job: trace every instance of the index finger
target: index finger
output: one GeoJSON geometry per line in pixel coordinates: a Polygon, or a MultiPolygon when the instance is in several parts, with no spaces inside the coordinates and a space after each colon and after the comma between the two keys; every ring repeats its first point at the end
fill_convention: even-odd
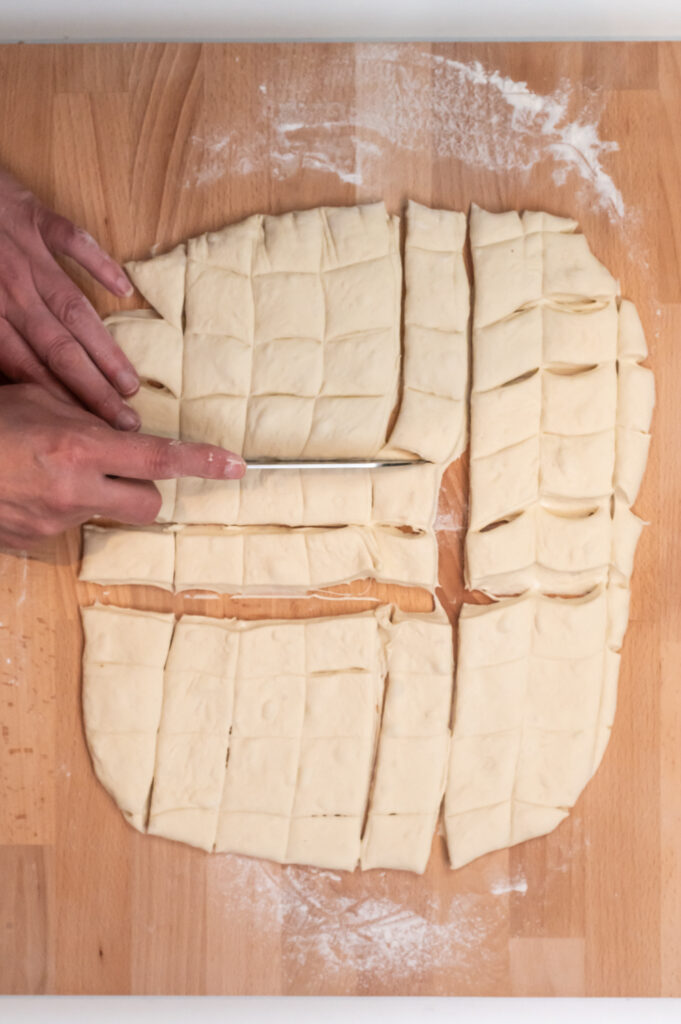
{"type": "Polygon", "coordinates": [[[99,467],[105,475],[144,480],[159,480],[190,476],[208,479],[240,479],[245,473],[245,463],[239,455],[222,448],[208,444],[184,442],[145,434],[125,434],[111,430],[101,435],[98,452],[99,467]]]}

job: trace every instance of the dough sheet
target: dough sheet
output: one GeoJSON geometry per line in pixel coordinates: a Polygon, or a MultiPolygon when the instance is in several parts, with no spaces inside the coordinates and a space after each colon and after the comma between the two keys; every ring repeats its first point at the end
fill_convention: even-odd
{"type": "Polygon", "coordinates": [[[464,605],[460,616],[454,721],[444,805],[445,828],[451,866],[457,868],[489,851],[504,848],[550,832],[565,818],[601,761],[614,719],[621,645],[628,619],[628,590],[613,583],[607,587],[600,586],[581,598],[565,599],[529,593],[487,605],[464,605]]]}
{"type": "Polygon", "coordinates": [[[572,221],[535,214],[491,214],[474,206],[471,216],[471,235],[476,291],[473,333],[473,378],[471,404],[470,520],[465,549],[466,586],[500,597],[530,589],[556,594],[577,595],[612,577],[625,584],[631,575],[634,550],[643,524],[632,511],[645,465],[654,400],[653,372],[639,364],[648,351],[634,304],[617,298],[618,284],[593,255],[572,221]]]}
{"type": "Polygon", "coordinates": [[[79,578],[105,585],[128,584],[154,585],[170,591],[203,590],[236,594],[295,593],[361,578],[375,578],[390,582],[434,588],[437,584],[437,543],[433,531],[413,532],[393,527],[355,526],[332,528],[231,527],[131,528],[90,526],[83,527],[83,553],[79,578]]]}
{"type": "Polygon", "coordinates": [[[403,866],[422,871],[436,824],[449,734],[448,723],[453,678],[451,628],[440,608],[434,614],[409,616],[385,606],[371,612],[325,619],[241,621],[186,616],[175,622],[174,617],[97,606],[81,609],[85,636],[83,702],[87,738],[97,775],[131,823],[140,830],[212,850],[237,852],[281,861],[352,870],[359,860],[367,808],[372,823],[362,856],[375,867],[393,857],[390,836],[404,832],[412,838],[402,851],[403,866]],[[376,786],[369,802],[387,671],[395,674],[382,730],[376,786]],[[409,771],[410,797],[400,793],[405,764],[401,755],[418,758],[409,771]],[[415,822],[410,809],[423,799],[424,821],[415,822]],[[423,701],[418,680],[428,675],[428,699],[423,701]],[[408,717],[416,730],[406,730],[408,717]]]}

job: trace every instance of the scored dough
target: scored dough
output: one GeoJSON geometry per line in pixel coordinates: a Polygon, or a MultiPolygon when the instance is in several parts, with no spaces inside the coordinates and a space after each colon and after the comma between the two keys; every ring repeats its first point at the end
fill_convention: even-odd
{"type": "Polygon", "coordinates": [[[396,828],[412,839],[401,855],[404,868],[423,870],[435,828],[449,737],[448,721],[452,686],[452,631],[441,609],[430,615],[407,615],[385,606],[371,612],[313,620],[234,621],[185,616],[174,625],[174,617],[98,606],[82,610],[85,637],[83,699],[87,735],[96,773],[135,827],[204,848],[244,853],[284,861],[352,870],[359,860],[363,825],[368,805],[372,831],[363,855],[375,866],[393,856],[385,841],[396,828]],[[395,674],[381,747],[380,787],[369,797],[387,669],[395,674]],[[409,769],[409,797],[400,802],[400,778],[413,752],[418,759],[409,769]],[[424,821],[412,821],[412,808],[423,798],[424,821]],[[427,676],[426,701],[419,693],[420,672],[427,676]]]}
{"type": "Polygon", "coordinates": [[[491,850],[507,847],[552,830],[567,814],[600,762],[614,718],[621,637],[613,638],[619,603],[618,587],[598,588],[582,598],[568,600],[532,595],[509,599],[487,606],[464,605],[459,619],[459,645],[454,722],[444,812],[450,863],[455,869],[491,850]]]}
{"type": "Polygon", "coordinates": [[[591,253],[575,222],[531,214],[490,214],[474,206],[471,216],[471,237],[476,287],[473,335],[473,388],[471,398],[470,522],[465,545],[466,586],[500,597],[529,589],[558,594],[581,594],[616,574],[621,583],[629,580],[640,522],[628,509],[636,497],[645,465],[654,399],[653,373],[639,364],[647,351],[640,320],[631,302],[617,302],[617,283],[591,253]]]}
{"type": "Polygon", "coordinates": [[[103,584],[146,584],[177,591],[198,589],[229,593],[293,593],[361,578],[379,578],[383,581],[434,588],[437,583],[437,544],[433,531],[413,532],[387,526],[351,526],[328,529],[317,528],[245,527],[206,527],[125,529],[90,525],[83,528],[83,554],[79,578],[103,584]]]}

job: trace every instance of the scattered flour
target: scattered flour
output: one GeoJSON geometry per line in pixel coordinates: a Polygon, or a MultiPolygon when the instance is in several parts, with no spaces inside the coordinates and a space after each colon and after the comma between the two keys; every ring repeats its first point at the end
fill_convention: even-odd
{"type": "Polygon", "coordinates": [[[212,866],[215,874],[208,890],[224,914],[248,911],[255,926],[282,928],[282,954],[288,976],[307,963],[319,963],[326,978],[350,969],[361,981],[378,983],[395,973],[404,978],[426,971],[450,970],[483,972],[492,978],[497,969],[489,938],[503,926],[503,907],[483,894],[447,894],[428,890],[422,885],[409,887],[414,907],[395,898],[395,874],[389,871],[343,876],[335,872],[289,866],[281,868],[265,862],[232,856],[216,857],[212,866]]]}
{"type": "Polygon", "coordinates": [[[550,160],[555,185],[573,187],[577,183],[590,202],[614,220],[625,217],[624,199],[602,161],[619,148],[617,142],[601,139],[599,127],[603,104],[601,93],[563,79],[554,90],[543,94],[476,61],[458,61],[410,47],[377,44],[358,47],[355,57],[348,53],[332,59],[333,65],[326,70],[334,91],[327,93],[319,88],[319,80],[302,69],[288,88],[260,82],[255,97],[259,109],[241,118],[231,110],[229,120],[192,137],[186,188],[207,185],[227,175],[248,175],[268,166],[274,179],[287,179],[306,169],[328,172],[345,183],[380,191],[387,159],[399,159],[400,153],[434,152],[436,157],[451,157],[474,167],[497,173],[529,173],[536,165],[550,160]],[[342,93],[354,97],[349,106],[332,98],[342,93]]]}
{"type": "Polygon", "coordinates": [[[522,875],[512,879],[504,879],[493,883],[490,887],[490,892],[495,895],[502,895],[515,892],[525,894],[528,890],[528,886],[527,879],[522,875]]]}

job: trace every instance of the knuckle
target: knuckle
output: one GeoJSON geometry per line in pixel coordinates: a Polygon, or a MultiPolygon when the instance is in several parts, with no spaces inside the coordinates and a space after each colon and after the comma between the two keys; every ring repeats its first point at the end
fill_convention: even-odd
{"type": "Polygon", "coordinates": [[[74,486],[74,482],[70,475],[63,475],[56,478],[52,486],[49,497],[50,506],[56,512],[62,514],[72,512],[77,503],[76,487],[74,486]]]}
{"type": "Polygon", "coordinates": [[[171,450],[168,446],[160,445],[150,450],[147,457],[147,462],[149,474],[151,479],[162,479],[172,475],[174,471],[175,460],[171,450]]]}
{"type": "Polygon", "coordinates": [[[84,296],[80,292],[56,299],[55,306],[60,320],[68,329],[77,329],[81,324],[86,308],[86,301],[84,296]]]}
{"type": "Polygon", "coordinates": [[[61,377],[70,376],[78,369],[81,362],[81,349],[77,342],[67,335],[62,335],[54,338],[47,347],[46,361],[49,367],[56,375],[61,377]]]}

